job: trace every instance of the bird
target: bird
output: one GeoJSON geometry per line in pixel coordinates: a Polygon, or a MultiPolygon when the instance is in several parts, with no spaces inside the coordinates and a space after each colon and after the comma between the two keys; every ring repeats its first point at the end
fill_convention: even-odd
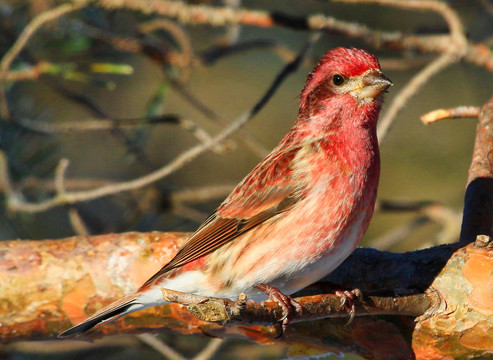
{"type": "Polygon", "coordinates": [[[136,291],[106,306],[84,321],[61,333],[61,338],[81,335],[110,321],[135,311],[168,303],[162,297],[162,288],[205,296],[235,299],[241,292],[254,301],[262,301],[270,297],[282,307],[285,314],[282,320],[283,328],[288,324],[291,306],[300,311],[299,305],[290,295],[319,280],[333,271],[349,256],[363,237],[374,211],[380,171],[380,158],[376,129],[384,94],[393,83],[382,73],[378,59],[372,54],[362,49],[337,47],[327,52],[309,74],[300,95],[298,114],[293,126],[276,147],[240,182],[220,205],[190,237],[174,257],[136,291]]]}

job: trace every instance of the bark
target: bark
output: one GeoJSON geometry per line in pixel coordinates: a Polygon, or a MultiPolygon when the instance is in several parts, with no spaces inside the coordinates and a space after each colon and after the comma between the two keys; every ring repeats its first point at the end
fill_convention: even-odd
{"type": "MultiPolygon", "coordinates": [[[[226,337],[238,337],[264,343],[280,341],[290,344],[293,354],[312,352],[352,352],[368,358],[385,359],[440,359],[493,358],[493,246],[491,238],[493,203],[491,196],[493,137],[493,99],[482,109],[466,196],[461,242],[403,254],[384,252],[373,249],[357,249],[342,266],[320,283],[318,292],[303,292],[299,300],[303,307],[303,314],[295,316],[286,333],[279,339],[278,327],[265,325],[277,323],[282,311],[273,303],[253,304],[212,299],[174,298],[189,305],[171,304],[134,313],[105,326],[92,335],[152,332],[168,332],[226,337]],[[347,310],[337,297],[322,294],[327,281],[333,284],[362,290],[364,297],[356,300],[357,310],[355,320],[347,326],[347,310]],[[204,320],[199,320],[188,311],[187,307],[204,320]]],[[[80,321],[106,304],[134,290],[171,258],[187,238],[187,234],[153,232],[81,236],[58,240],[32,241],[8,241],[0,243],[0,337],[4,342],[53,338],[62,330],[80,321]]]]}

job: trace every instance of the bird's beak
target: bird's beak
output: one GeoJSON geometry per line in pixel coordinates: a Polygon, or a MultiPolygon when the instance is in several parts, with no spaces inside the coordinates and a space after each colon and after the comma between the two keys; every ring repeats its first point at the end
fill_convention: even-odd
{"type": "Polygon", "coordinates": [[[391,81],[380,72],[378,71],[372,70],[362,75],[361,82],[361,87],[359,90],[357,95],[361,100],[370,98],[374,99],[381,95],[387,88],[393,85],[391,81]]]}

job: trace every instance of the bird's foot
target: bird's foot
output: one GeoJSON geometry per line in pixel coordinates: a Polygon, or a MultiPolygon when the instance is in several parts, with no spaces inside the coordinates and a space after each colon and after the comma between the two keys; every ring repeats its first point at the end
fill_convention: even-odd
{"type": "Polygon", "coordinates": [[[351,324],[354,318],[356,311],[355,299],[357,298],[361,300],[363,297],[362,293],[360,289],[356,288],[357,289],[349,290],[337,290],[335,291],[335,295],[339,297],[341,299],[341,303],[342,307],[347,305],[349,309],[349,319],[347,325],[351,324]]]}
{"type": "Polygon", "coordinates": [[[302,313],[302,306],[295,300],[289,296],[283,293],[278,289],[272,286],[264,284],[260,284],[255,287],[259,290],[267,294],[271,300],[275,301],[283,310],[283,316],[280,320],[281,324],[281,333],[278,337],[282,336],[286,329],[288,325],[293,314],[293,307],[295,310],[295,312],[301,315],[302,313]]]}

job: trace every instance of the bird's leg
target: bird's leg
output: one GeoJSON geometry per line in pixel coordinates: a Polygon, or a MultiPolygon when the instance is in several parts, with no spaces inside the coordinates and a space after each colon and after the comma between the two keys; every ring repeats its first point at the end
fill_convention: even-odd
{"type": "Polygon", "coordinates": [[[283,315],[282,319],[280,319],[282,327],[282,332],[280,335],[281,337],[290,321],[290,316],[293,314],[292,309],[293,307],[297,313],[301,315],[302,313],[302,307],[299,303],[289,296],[283,293],[278,289],[272,286],[264,284],[260,284],[255,287],[259,290],[267,294],[271,300],[275,301],[283,310],[283,315]]]}

